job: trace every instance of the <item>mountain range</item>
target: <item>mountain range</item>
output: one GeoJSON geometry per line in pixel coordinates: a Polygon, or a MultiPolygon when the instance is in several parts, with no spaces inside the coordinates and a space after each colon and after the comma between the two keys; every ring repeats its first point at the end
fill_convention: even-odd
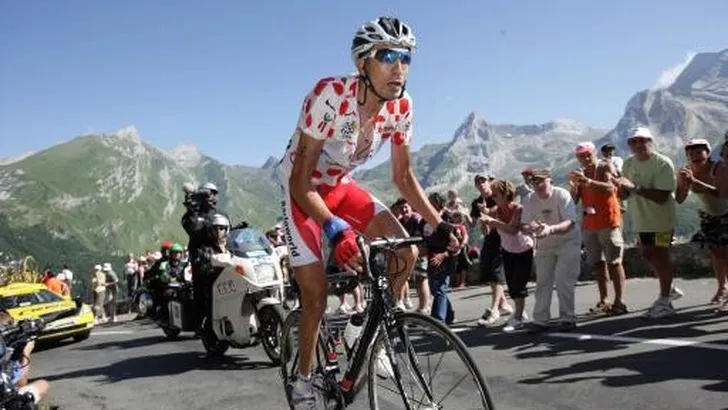
{"type": "MultiPolygon", "coordinates": [[[[227,211],[235,222],[245,220],[265,228],[271,226],[279,214],[280,191],[272,178],[278,159],[270,157],[262,167],[227,165],[200,153],[192,146],[182,146],[169,153],[144,141],[137,130],[133,126],[111,133],[83,135],[40,152],[0,161],[0,251],[12,258],[31,253],[43,263],[68,263],[85,272],[92,264],[110,258],[120,259],[124,253],[156,248],[163,238],[187,242],[179,223],[184,212],[182,184],[213,181],[220,188],[221,208],[227,211]]],[[[628,102],[621,119],[612,130],[596,129],[572,120],[561,120],[535,125],[492,124],[475,111],[468,115],[448,142],[426,145],[413,153],[413,167],[427,191],[457,188],[466,201],[476,195],[471,182],[475,173],[486,172],[519,183],[521,170],[528,167],[547,167],[552,169],[556,182],[563,182],[567,171],[577,166],[572,150],[577,142],[591,140],[598,146],[608,142],[616,144],[620,156],[628,156],[626,141],[629,130],[637,125],[649,127],[656,136],[657,149],[672,157],[678,167],[685,161],[681,143],[690,138],[707,138],[716,146],[721,143],[728,124],[728,49],[720,52],[697,54],[669,87],[639,91],[628,102]]],[[[387,161],[372,168],[356,172],[353,177],[386,203],[395,201],[397,194],[391,182],[390,165],[387,161]]],[[[681,207],[680,234],[689,235],[698,224],[692,204],[681,207]]]]}

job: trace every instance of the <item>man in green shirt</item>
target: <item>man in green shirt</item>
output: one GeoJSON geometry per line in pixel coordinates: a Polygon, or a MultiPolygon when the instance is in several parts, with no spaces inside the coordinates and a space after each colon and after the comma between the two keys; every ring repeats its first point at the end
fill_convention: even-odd
{"type": "Polygon", "coordinates": [[[644,318],[653,319],[676,314],[671,302],[682,296],[682,292],[672,286],[674,266],[670,258],[670,249],[676,224],[676,205],[673,193],[677,186],[674,165],[668,157],[654,150],[652,133],[648,127],[638,127],[632,131],[627,141],[633,155],[623,162],[622,178],[617,178],[615,182],[619,185],[622,196],[628,198],[628,214],[631,219],[633,228],[637,233],[641,252],[660,282],[660,296],[645,314],[644,318]]]}

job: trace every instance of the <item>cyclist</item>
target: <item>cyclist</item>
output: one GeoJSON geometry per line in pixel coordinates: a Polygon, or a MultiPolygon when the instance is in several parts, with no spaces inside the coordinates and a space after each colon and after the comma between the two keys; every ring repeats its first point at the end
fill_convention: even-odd
{"type": "MultiPolygon", "coordinates": [[[[386,206],[352,180],[349,173],[376,154],[385,141],[391,140],[391,157],[393,181],[401,194],[435,228],[429,246],[456,249],[459,244],[451,224],[444,223],[427,198],[411,167],[410,146],[412,131],[412,101],[405,91],[406,80],[416,42],[412,29],[395,17],[380,17],[361,26],[355,33],[351,48],[351,55],[359,75],[321,79],[304,100],[296,129],[277,170],[283,193],[284,228],[291,266],[301,290],[302,318],[299,331],[299,374],[292,387],[291,402],[295,409],[315,408],[317,394],[312,381],[311,364],[321,319],[327,305],[327,285],[321,251],[321,232],[330,241],[335,260],[344,269],[353,273],[361,272],[362,261],[356,241],[356,232],[368,237],[387,236],[407,236],[406,232],[386,206]]],[[[391,264],[402,274],[391,276],[393,295],[399,295],[417,256],[416,247],[404,247],[397,252],[404,263],[391,264]]]]}

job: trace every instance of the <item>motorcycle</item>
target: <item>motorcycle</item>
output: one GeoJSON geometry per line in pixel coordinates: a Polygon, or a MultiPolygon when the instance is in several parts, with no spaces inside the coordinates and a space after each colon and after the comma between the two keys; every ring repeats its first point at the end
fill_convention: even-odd
{"type": "Polygon", "coordinates": [[[171,281],[164,285],[164,299],[167,304],[155,304],[153,295],[146,284],[140,291],[137,298],[137,305],[140,317],[150,317],[160,327],[168,340],[176,340],[181,332],[197,332],[193,313],[195,308],[193,297],[193,292],[191,267],[187,265],[184,270],[182,277],[171,281]]]}
{"type": "Polygon", "coordinates": [[[262,344],[267,355],[274,365],[280,364],[280,335],[285,316],[281,303],[283,292],[283,276],[279,258],[267,239],[255,228],[232,229],[228,237],[228,253],[212,255],[211,265],[222,269],[213,282],[212,291],[212,315],[204,318],[199,336],[209,356],[220,356],[225,354],[229,347],[242,348],[262,344]]]}

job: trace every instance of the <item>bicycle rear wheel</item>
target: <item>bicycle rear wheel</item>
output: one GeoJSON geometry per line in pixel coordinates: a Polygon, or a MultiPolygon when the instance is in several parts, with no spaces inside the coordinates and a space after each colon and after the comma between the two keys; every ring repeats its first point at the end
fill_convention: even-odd
{"type": "Polygon", "coordinates": [[[483,409],[490,410],[495,409],[487,384],[462,340],[458,337],[446,326],[435,319],[418,313],[407,312],[397,315],[397,326],[388,332],[379,332],[370,356],[368,378],[370,408],[374,410],[400,408],[407,408],[406,401],[411,409],[483,409]],[[440,378],[434,375],[439,369],[443,373],[440,378]],[[441,392],[444,393],[442,399],[437,398],[441,392]],[[459,377],[454,373],[462,373],[459,377]]]}

